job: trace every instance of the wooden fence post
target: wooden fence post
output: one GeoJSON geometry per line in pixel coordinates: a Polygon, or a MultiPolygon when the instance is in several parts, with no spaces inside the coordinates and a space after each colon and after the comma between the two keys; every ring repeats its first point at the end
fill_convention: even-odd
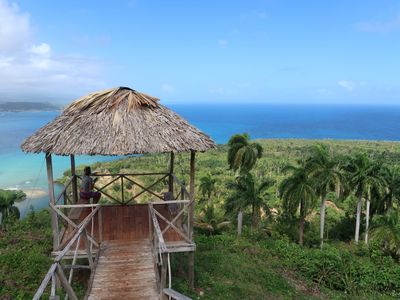
{"type": "MultiPolygon", "coordinates": [[[[46,153],[46,160],[47,174],[48,180],[49,198],[51,205],[55,205],[54,185],[53,176],[52,160],[51,155],[50,153],[46,153]]],[[[60,241],[59,233],[58,220],[57,214],[52,208],[51,211],[51,221],[53,237],[53,250],[56,251],[59,245],[60,241]]]]}
{"type": "Polygon", "coordinates": [[[77,181],[75,163],[75,159],[74,155],[70,155],[71,169],[72,183],[72,187],[73,203],[77,203],[78,201],[78,194],[77,181]]]}
{"type": "MultiPolygon", "coordinates": [[[[190,163],[190,194],[189,211],[189,215],[188,234],[189,240],[193,241],[194,214],[195,208],[195,151],[191,150],[190,163]]],[[[189,277],[189,285],[191,289],[194,289],[194,252],[189,252],[189,269],[188,267],[189,277]]]]}
{"type": "Polygon", "coordinates": [[[166,296],[164,294],[164,288],[166,288],[167,267],[167,262],[168,260],[167,255],[166,253],[162,253],[162,260],[163,262],[161,266],[160,285],[160,299],[162,300],[166,299],[166,296]]]}

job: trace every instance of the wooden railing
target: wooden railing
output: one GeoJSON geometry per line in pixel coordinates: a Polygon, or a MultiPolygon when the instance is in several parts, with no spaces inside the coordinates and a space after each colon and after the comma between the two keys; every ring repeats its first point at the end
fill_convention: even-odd
{"type": "Polygon", "coordinates": [[[90,240],[86,228],[90,221],[93,220],[94,216],[101,211],[101,206],[96,204],[91,206],[95,209],[74,229],[74,235],[68,240],[66,244],[58,254],[37,291],[33,298],[34,300],[40,299],[49,283],[51,279],[50,297],[54,299],[56,296],[56,283],[58,279],[69,299],[73,300],[78,299],[74,290],[71,284],[74,269],[84,268],[93,271],[94,267],[94,261],[92,248],[93,244],[90,240]],[[75,265],[81,239],[84,241],[86,254],[88,261],[88,265],[75,265]],[[62,261],[64,257],[70,250],[75,243],[75,249],[73,259],[71,265],[63,265],[62,261]],[[64,272],[64,269],[70,269],[68,280],[64,272]]]}
{"type": "Polygon", "coordinates": [[[188,234],[184,232],[175,224],[187,209],[190,203],[190,200],[170,200],[172,201],[154,202],[149,204],[149,225],[150,230],[149,234],[152,244],[154,259],[156,266],[155,266],[159,287],[160,299],[164,299],[167,297],[170,299],[180,299],[184,300],[191,299],[172,289],[172,279],[170,257],[170,252],[176,252],[177,248],[170,249],[165,241],[164,235],[170,228],[181,236],[187,245],[188,246],[181,246],[179,253],[183,249],[187,251],[194,251],[194,242],[190,240],[188,234]],[[183,205],[175,217],[170,221],[158,211],[154,207],[154,205],[173,205],[171,204],[183,205]],[[161,229],[159,222],[159,218],[166,223],[165,228],[161,229]],[[166,282],[168,272],[168,289],[166,282]]]}

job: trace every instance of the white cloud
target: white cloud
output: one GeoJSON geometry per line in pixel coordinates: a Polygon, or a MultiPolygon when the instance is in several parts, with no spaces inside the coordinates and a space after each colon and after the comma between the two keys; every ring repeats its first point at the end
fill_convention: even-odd
{"type": "Polygon", "coordinates": [[[218,41],[218,45],[222,47],[226,47],[228,44],[228,40],[224,39],[219,39],[218,41]]]}
{"type": "Polygon", "coordinates": [[[104,63],[97,59],[76,55],[63,55],[53,52],[49,43],[43,42],[38,43],[34,41],[29,16],[29,14],[20,11],[17,5],[6,0],[0,0],[0,100],[26,99],[29,100],[29,97],[36,98],[45,95],[56,99],[60,96],[64,96],[68,93],[78,97],[81,93],[105,87],[105,82],[100,76],[104,63]]]}
{"type": "Polygon", "coordinates": [[[360,22],[356,24],[356,28],[361,31],[370,32],[389,32],[393,31],[400,30],[400,14],[389,20],[383,21],[372,21],[360,22]]]}
{"type": "Polygon", "coordinates": [[[25,13],[21,13],[19,8],[17,4],[13,3],[9,3],[5,0],[0,0],[0,53],[8,53],[13,51],[18,50],[22,47],[27,45],[30,40],[32,35],[32,31],[30,27],[30,21],[29,14],[25,13]]]}
{"type": "Polygon", "coordinates": [[[171,84],[167,83],[163,83],[161,87],[162,91],[166,92],[167,93],[171,93],[175,91],[175,89],[171,84]]]}
{"type": "Polygon", "coordinates": [[[37,45],[33,45],[30,49],[30,52],[34,54],[40,55],[44,55],[46,56],[50,55],[51,49],[49,45],[45,43],[42,43],[42,44],[35,46],[37,45]]]}
{"type": "Polygon", "coordinates": [[[338,85],[342,87],[348,91],[351,92],[355,89],[356,85],[354,82],[346,80],[339,80],[338,83],[338,85]]]}

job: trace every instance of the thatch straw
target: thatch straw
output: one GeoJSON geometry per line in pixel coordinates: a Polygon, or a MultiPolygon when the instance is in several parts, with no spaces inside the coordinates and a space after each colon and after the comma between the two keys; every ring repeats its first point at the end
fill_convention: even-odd
{"type": "Polygon", "coordinates": [[[97,155],[121,155],[155,153],[194,151],[205,151],[216,146],[209,136],[201,132],[175,113],[160,104],[157,98],[138,92],[129,88],[121,87],[90,94],[75,101],[66,108],[60,116],[40,129],[34,134],[25,140],[21,146],[23,151],[36,153],[45,152],[60,155],[82,154],[97,155]]]}

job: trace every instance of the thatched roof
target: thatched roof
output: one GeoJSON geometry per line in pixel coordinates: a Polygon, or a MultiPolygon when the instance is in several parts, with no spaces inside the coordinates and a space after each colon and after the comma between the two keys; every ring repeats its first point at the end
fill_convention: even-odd
{"type": "Polygon", "coordinates": [[[120,87],[90,94],[75,101],[64,109],[63,113],[57,118],[40,129],[34,134],[26,139],[21,146],[23,151],[36,153],[47,152],[59,155],[83,154],[96,155],[119,155],[174,152],[195,151],[205,151],[216,146],[211,138],[192,126],[185,120],[159,103],[159,99],[125,87],[120,87]]]}

